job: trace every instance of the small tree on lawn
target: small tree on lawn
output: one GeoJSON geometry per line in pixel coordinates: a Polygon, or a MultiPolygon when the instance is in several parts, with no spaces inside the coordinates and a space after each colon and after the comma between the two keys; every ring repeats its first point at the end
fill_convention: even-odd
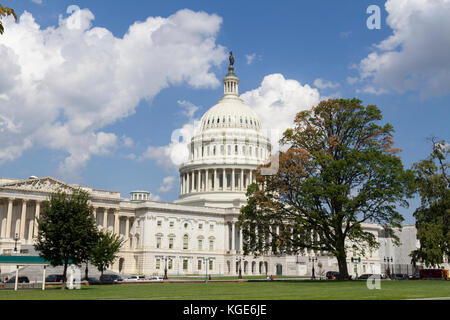
{"type": "Polygon", "coordinates": [[[39,253],[39,255],[50,262],[52,266],[64,266],[63,273],[63,282],[62,289],[64,289],[67,276],[67,268],[69,264],[74,264],[80,266],[82,262],[86,260],[90,253],[90,249],[96,241],[98,236],[98,232],[93,221],[92,208],[89,204],[89,196],[87,192],[80,189],[76,189],[70,194],[59,191],[50,195],[50,199],[45,202],[40,217],[37,221],[39,226],[38,235],[34,247],[39,253]]]}
{"type": "Polygon", "coordinates": [[[110,232],[101,232],[97,244],[93,248],[92,252],[91,263],[98,268],[102,275],[114,262],[118,257],[118,253],[124,242],[124,241],[121,237],[110,232]]]}

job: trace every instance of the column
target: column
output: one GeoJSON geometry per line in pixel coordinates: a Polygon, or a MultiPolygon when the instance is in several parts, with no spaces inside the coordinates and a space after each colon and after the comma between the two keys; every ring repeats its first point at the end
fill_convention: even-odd
{"type": "Polygon", "coordinates": [[[7,219],[6,228],[6,233],[5,238],[11,238],[11,233],[12,215],[13,203],[14,199],[9,198],[8,201],[7,219]]]}
{"type": "Polygon", "coordinates": [[[36,201],[35,212],[35,218],[34,227],[33,234],[34,232],[34,237],[37,237],[38,233],[38,227],[39,227],[37,222],[36,219],[39,219],[40,215],[40,202],[38,201],[36,201]]]}
{"type": "Polygon", "coordinates": [[[27,202],[26,200],[22,200],[22,206],[21,215],[20,226],[19,237],[22,239],[26,238],[25,237],[25,224],[26,216],[27,202]]]}
{"type": "Polygon", "coordinates": [[[197,192],[200,192],[201,190],[201,170],[198,170],[197,177],[198,175],[197,182],[197,192]]]}
{"type": "Polygon", "coordinates": [[[205,190],[207,193],[210,189],[209,184],[209,169],[206,169],[205,176],[205,190]]]}
{"type": "Polygon", "coordinates": [[[242,252],[243,250],[243,240],[242,235],[243,233],[241,228],[239,228],[239,251],[242,252]]]}
{"type": "Polygon", "coordinates": [[[252,171],[253,170],[249,170],[249,184],[252,184],[253,183],[252,178],[253,180],[252,171]]]}
{"type": "Polygon", "coordinates": [[[180,195],[184,194],[183,193],[183,179],[181,173],[180,175],[180,195]]]}
{"type": "Polygon", "coordinates": [[[126,217],[125,235],[125,242],[126,240],[125,247],[128,248],[129,246],[129,222],[130,218],[128,217],[126,217]]]}
{"type": "Polygon", "coordinates": [[[234,222],[231,222],[231,249],[232,253],[235,253],[235,226],[234,222]]]}
{"type": "Polygon", "coordinates": [[[108,212],[108,208],[104,208],[103,221],[103,230],[105,230],[106,232],[107,228],[107,222],[108,212]]]}
{"type": "Polygon", "coordinates": [[[120,235],[119,234],[120,229],[119,231],[120,222],[119,220],[120,216],[119,212],[115,212],[114,217],[115,218],[114,223],[114,232],[116,235],[120,235]]]}
{"type": "Polygon", "coordinates": [[[214,169],[214,191],[218,190],[218,184],[217,173],[217,169],[214,169]]]}
{"type": "Polygon", "coordinates": [[[231,190],[234,191],[235,189],[235,170],[233,167],[232,172],[231,186],[231,190]]]}
{"type": "Polygon", "coordinates": [[[224,229],[225,237],[225,245],[224,247],[225,251],[229,251],[230,249],[230,226],[229,222],[225,222],[225,227],[224,225],[225,231],[224,229]]]}
{"type": "Polygon", "coordinates": [[[190,193],[190,173],[188,173],[190,172],[186,173],[187,177],[187,189],[186,193],[190,193]]]}
{"type": "Polygon", "coordinates": [[[223,190],[226,190],[227,189],[228,181],[225,167],[223,170],[223,190]]]}
{"type": "Polygon", "coordinates": [[[244,191],[243,181],[244,177],[244,171],[245,170],[241,169],[240,182],[240,191],[244,191]]]}

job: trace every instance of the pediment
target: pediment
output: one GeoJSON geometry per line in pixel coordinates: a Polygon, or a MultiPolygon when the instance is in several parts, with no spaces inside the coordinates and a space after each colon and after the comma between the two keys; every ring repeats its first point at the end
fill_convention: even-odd
{"type": "Polygon", "coordinates": [[[16,190],[31,191],[35,191],[49,193],[53,193],[59,191],[68,193],[72,193],[75,189],[75,188],[65,183],[51,177],[43,177],[45,178],[40,178],[24,180],[17,182],[7,184],[0,186],[0,189],[16,190]]]}

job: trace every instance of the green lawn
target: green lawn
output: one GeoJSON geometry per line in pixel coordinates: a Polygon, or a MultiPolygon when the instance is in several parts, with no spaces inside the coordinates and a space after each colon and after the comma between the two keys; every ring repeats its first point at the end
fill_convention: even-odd
{"type": "Polygon", "coordinates": [[[422,281],[381,281],[381,290],[368,290],[365,281],[352,281],[348,282],[330,281],[270,282],[202,283],[163,283],[120,285],[90,286],[77,290],[48,289],[44,291],[38,290],[23,290],[15,292],[10,290],[0,290],[0,300],[13,299],[48,299],[52,300],[67,299],[160,299],[167,300],[172,299],[179,300],[183,299],[190,300],[200,299],[205,300],[261,300],[294,299],[298,300],[321,299],[407,299],[441,297],[450,297],[450,281],[422,281]]]}

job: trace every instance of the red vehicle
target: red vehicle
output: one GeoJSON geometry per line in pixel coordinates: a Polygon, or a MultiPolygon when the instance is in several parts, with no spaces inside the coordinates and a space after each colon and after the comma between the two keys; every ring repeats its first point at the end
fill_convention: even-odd
{"type": "Polygon", "coordinates": [[[445,280],[449,280],[449,272],[448,270],[436,269],[421,269],[423,270],[419,270],[419,275],[420,279],[427,280],[438,280],[442,279],[445,280]]]}

